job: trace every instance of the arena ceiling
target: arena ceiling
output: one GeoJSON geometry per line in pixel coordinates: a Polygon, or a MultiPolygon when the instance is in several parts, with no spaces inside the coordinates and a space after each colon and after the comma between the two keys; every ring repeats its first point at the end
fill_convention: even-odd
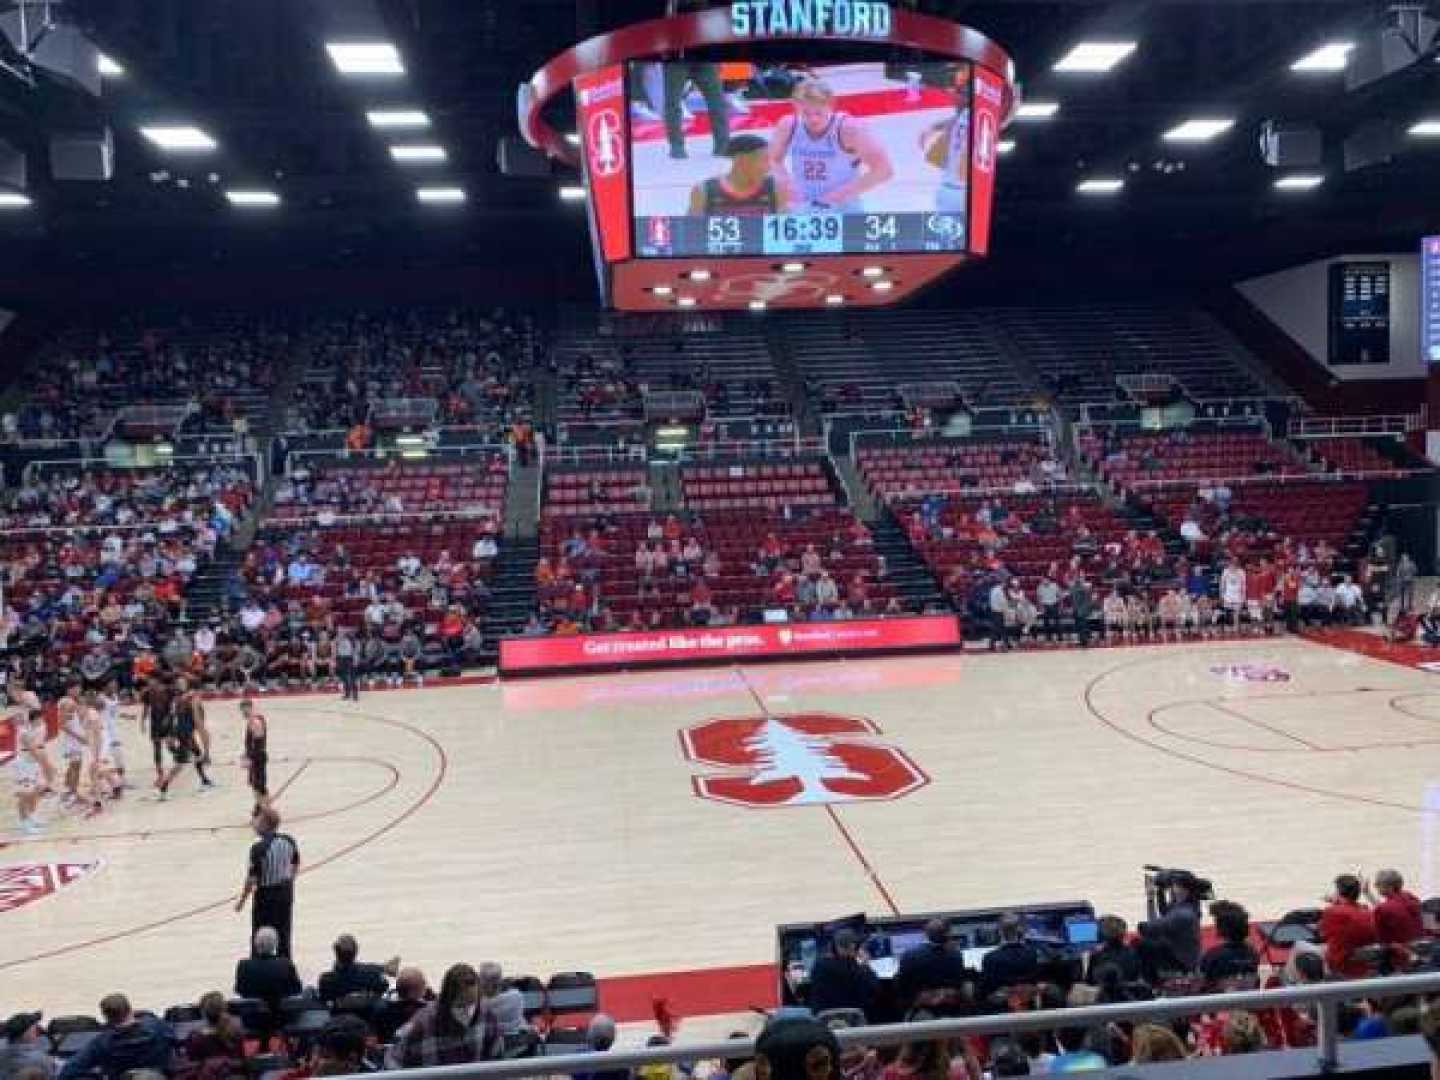
{"type": "MultiPolygon", "coordinates": [[[[61,288],[67,276],[84,271],[256,269],[530,266],[553,276],[558,265],[574,294],[584,296],[590,280],[583,210],[557,194],[574,177],[516,178],[500,175],[496,147],[516,130],[515,87],[549,57],[584,36],[661,13],[660,0],[68,0],[56,13],[84,27],[125,76],[106,79],[97,115],[115,131],[115,178],[107,184],[52,180],[44,151],[47,134],[82,120],[86,106],[58,87],[29,87],[0,70],[0,135],[30,152],[33,207],[0,214],[0,299],[61,288]],[[469,199],[461,208],[421,207],[415,202],[416,170],[395,164],[365,114],[373,108],[421,108],[449,159],[426,179],[464,187],[469,199]],[[407,72],[401,79],[365,82],[340,78],[323,44],[357,29],[395,41],[407,72]],[[158,121],[197,124],[219,143],[210,155],[175,155],[157,150],[137,130],[158,121]],[[243,210],[226,203],[226,187],[265,188],[283,195],[278,208],[243,210]]],[[[978,290],[1073,281],[1080,266],[1090,281],[1212,281],[1347,249],[1406,250],[1426,231],[1440,231],[1440,141],[1405,134],[1417,119],[1440,116],[1440,66],[1432,56],[1362,89],[1347,91],[1344,74],[1297,74],[1289,66],[1323,43],[1359,40],[1386,20],[1390,3],[1365,0],[976,0],[920,0],[922,9],[978,27],[1011,50],[1028,100],[1059,102],[1055,117],[1013,125],[1014,150],[1002,159],[995,260],[959,278],[978,290]],[[1264,120],[1317,126],[1325,136],[1321,186],[1305,192],[1275,191],[1276,171],[1262,163],[1257,136],[1264,120]],[[1084,40],[1134,40],[1137,50],[1107,74],[1061,75],[1050,69],[1073,45],[1084,40]],[[1195,116],[1231,118],[1234,127],[1210,142],[1166,143],[1162,133],[1195,116]],[[1393,145],[1389,159],[1347,170],[1342,145],[1358,133],[1393,145]],[[1087,175],[1124,177],[1125,189],[1112,199],[1079,196],[1076,182],[1087,175]]]]}

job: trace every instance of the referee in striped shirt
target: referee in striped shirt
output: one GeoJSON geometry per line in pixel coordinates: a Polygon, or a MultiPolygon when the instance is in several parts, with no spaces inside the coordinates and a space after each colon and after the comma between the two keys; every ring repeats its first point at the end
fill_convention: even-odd
{"type": "Polygon", "coordinates": [[[291,956],[291,938],[294,898],[294,882],[300,863],[298,847],[289,835],[279,832],[280,816],[273,808],[264,807],[255,815],[253,826],[259,838],[250,850],[247,877],[234,910],[241,911],[253,893],[251,941],[261,927],[273,927],[279,937],[279,954],[287,958],[291,956]]]}

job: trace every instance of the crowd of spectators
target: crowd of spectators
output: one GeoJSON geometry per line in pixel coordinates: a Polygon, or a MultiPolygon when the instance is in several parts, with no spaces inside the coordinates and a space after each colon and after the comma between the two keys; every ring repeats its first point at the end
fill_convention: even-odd
{"type": "MultiPolygon", "coordinates": [[[[770,1019],[756,1042],[755,1055],[785,1077],[786,1044],[799,1037],[834,1054],[833,1069],[817,1070],[812,1056],[801,1080],[981,1080],[985,1077],[1059,1073],[1315,1046],[1319,1024],[1312,1010],[1292,1007],[1212,1008],[1172,1020],[1117,1021],[1089,1027],[1059,1024],[1006,1037],[919,1040],[891,1048],[837,1047],[833,1031],[855,1025],[1061,1009],[1366,978],[1432,968],[1436,951],[1422,902],[1387,868],[1368,880],[1346,872],[1335,879],[1323,909],[1309,914],[1302,939],[1278,955],[1242,905],[1224,898],[1210,903],[1211,931],[1201,925],[1206,884],[1182,870],[1167,887],[1165,901],[1134,931],[1115,914],[1099,918],[1097,944],[1079,951],[1030,940],[1019,914],[1001,915],[995,944],[982,950],[977,964],[939,917],[926,924],[923,941],[897,957],[893,976],[879,977],[860,934],[841,928],[795,988],[801,1000],[770,1019]]],[[[100,1020],[72,1016],[44,1030],[40,1011],[19,1012],[5,1023],[0,1074],[20,1080],[70,1080],[91,1074],[114,1080],[139,1069],[184,1080],[218,1080],[242,1073],[301,1078],[536,1056],[550,1044],[571,1053],[608,1050],[616,1041],[615,1021],[597,1011],[583,1029],[560,1030],[495,963],[451,965],[434,991],[422,971],[396,957],[383,964],[361,961],[357,939],[342,933],[333,944],[334,963],[308,983],[280,947],[277,931],[262,926],[236,967],[232,996],[217,990],[158,1014],[136,1011],[124,994],[108,994],[99,1004],[100,1020]]],[[[1339,1034],[1356,1041],[1423,1032],[1433,1047],[1440,1043],[1440,1016],[1412,996],[1370,997],[1339,1008],[1339,1034]]],[[[731,1060],[703,1063],[685,1074],[720,1080],[762,1076],[746,1053],[731,1060]]],[[[676,1080],[671,1067],[640,1068],[633,1080],[676,1080]]],[[[667,1042],[674,1025],[656,1008],[663,1033],[650,1038],[651,1045],[667,1042]]],[[[625,1070],[598,1076],[632,1078],[625,1070]]]]}
{"type": "Polygon", "coordinates": [[[528,634],[736,625],[782,616],[789,621],[836,621],[907,613],[903,602],[886,580],[886,562],[874,550],[869,528],[846,510],[794,508],[774,514],[754,512],[739,526],[723,514],[575,520],[554,532],[534,571],[538,608],[524,630],[528,634]]]}
{"type": "Polygon", "coordinates": [[[93,685],[117,677],[128,684],[137,662],[143,669],[178,632],[189,584],[248,512],[255,493],[250,474],[239,465],[218,464],[207,467],[174,467],[151,470],[67,470],[54,472],[0,495],[0,563],[5,583],[4,636],[15,672],[44,687],[80,674],[93,685]]]}
{"type": "MultiPolygon", "coordinates": [[[[1222,898],[1208,906],[1214,929],[1202,928],[1203,884],[1189,874],[1178,875],[1167,904],[1133,933],[1124,919],[1110,914],[1099,919],[1099,944],[1083,953],[1028,940],[1022,919],[1013,913],[1000,918],[997,946],[986,950],[976,966],[939,918],[926,926],[926,941],[900,956],[893,979],[881,979],[872,967],[859,934],[842,928],[799,989],[804,1003],[823,1020],[849,1024],[1053,1009],[1298,985],[1432,969],[1435,952],[1422,905],[1395,870],[1381,870],[1372,882],[1348,873],[1335,878],[1324,908],[1309,914],[1300,943],[1276,952],[1240,904],[1222,898]]],[[[1055,1073],[1315,1045],[1318,1023],[1310,1010],[1279,1007],[1251,1011],[1216,1009],[1176,1020],[1028,1032],[1009,1039],[966,1039],[949,1046],[912,1044],[896,1052],[854,1050],[847,1080],[895,1080],[927,1061],[935,1077],[1055,1073]]],[[[1421,1030],[1421,1003],[1411,996],[1363,1000],[1340,1009],[1340,1035],[1363,1040],[1421,1030]]]]}
{"type": "Polygon", "coordinates": [[[530,345],[535,330],[529,317],[497,310],[486,313],[466,310],[363,313],[310,326],[301,341],[309,366],[290,403],[287,430],[297,432],[353,428],[369,419],[372,402],[384,399],[433,399],[437,405],[435,423],[486,428],[495,440],[517,419],[530,416],[533,403],[530,345]]]}
{"type": "Polygon", "coordinates": [[[241,391],[270,391],[290,348],[290,336],[267,325],[263,320],[233,316],[198,324],[182,321],[162,326],[118,323],[104,331],[75,331],[63,336],[42,354],[27,376],[28,394],[16,411],[0,418],[0,434],[6,439],[72,439],[103,433],[104,419],[124,404],[193,404],[195,418],[206,427],[226,429],[237,414],[235,397],[241,391]]]}

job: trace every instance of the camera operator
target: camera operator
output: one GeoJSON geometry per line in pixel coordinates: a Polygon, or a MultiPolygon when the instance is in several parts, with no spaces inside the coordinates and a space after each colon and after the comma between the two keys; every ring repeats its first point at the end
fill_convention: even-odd
{"type": "Polygon", "coordinates": [[[1151,920],[1140,924],[1140,950],[1148,972],[1169,970],[1190,973],[1197,969],[1200,956],[1200,899],[1211,891],[1209,883],[1184,870],[1162,870],[1147,876],[1146,881],[1151,920]]]}

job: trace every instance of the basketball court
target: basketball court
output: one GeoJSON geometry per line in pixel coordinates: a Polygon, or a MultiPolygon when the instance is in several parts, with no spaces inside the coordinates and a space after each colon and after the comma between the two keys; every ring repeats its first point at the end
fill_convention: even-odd
{"type": "MultiPolygon", "coordinates": [[[[1141,864],[1193,867],[1261,917],[1317,902],[1335,872],[1395,864],[1423,896],[1435,892],[1434,838],[1440,795],[1440,689],[1431,673],[1309,641],[1280,639],[1218,644],[922,657],[605,675],[365,694],[356,706],[322,695],[264,698],[259,707],[271,719],[272,787],[306,864],[297,899],[297,962],[308,981],[329,963],[329,943],[340,930],[354,931],[372,960],[398,953],[436,980],[451,961],[497,959],[513,974],[589,969],[604,979],[689,971],[710,985],[711,1013],[740,1013],[769,978],[777,922],[1081,898],[1134,919],[1142,913],[1141,864]]],[[[12,1001],[44,1001],[49,1012],[89,1011],[103,993],[120,987],[149,1007],[230,983],[250,922],[232,909],[250,840],[236,705],[210,706],[219,792],[201,797],[183,776],[173,802],[157,804],[138,791],[97,819],[55,818],[43,837],[20,838],[9,799],[0,815],[0,970],[12,1001]]],[[[131,776],[148,789],[149,747],[130,718],[125,723],[131,776]]]]}

